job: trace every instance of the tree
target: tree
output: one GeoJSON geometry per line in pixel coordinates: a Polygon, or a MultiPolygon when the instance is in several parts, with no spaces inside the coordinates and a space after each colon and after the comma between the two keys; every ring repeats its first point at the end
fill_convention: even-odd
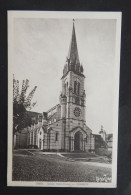
{"type": "Polygon", "coordinates": [[[23,80],[22,85],[21,92],[19,92],[19,80],[15,80],[17,79],[13,78],[13,133],[19,132],[24,128],[30,126],[32,122],[28,111],[32,109],[36,104],[36,102],[33,102],[32,104],[32,99],[36,90],[37,86],[34,87],[29,94],[30,95],[26,95],[27,91],[27,90],[29,87],[29,79],[23,80]]]}

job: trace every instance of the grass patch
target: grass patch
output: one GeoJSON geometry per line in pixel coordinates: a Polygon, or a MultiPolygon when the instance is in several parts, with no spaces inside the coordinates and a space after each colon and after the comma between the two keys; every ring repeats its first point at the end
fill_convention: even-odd
{"type": "Polygon", "coordinates": [[[61,158],[56,155],[35,155],[31,156],[27,155],[23,156],[22,155],[18,156],[16,154],[13,158],[13,181],[52,181],[65,182],[69,181],[74,182],[96,182],[96,177],[104,177],[102,176],[106,174],[106,175],[111,177],[111,170],[110,168],[94,166],[89,165],[80,163],[75,161],[73,162],[66,161],[65,159],[61,158]]]}

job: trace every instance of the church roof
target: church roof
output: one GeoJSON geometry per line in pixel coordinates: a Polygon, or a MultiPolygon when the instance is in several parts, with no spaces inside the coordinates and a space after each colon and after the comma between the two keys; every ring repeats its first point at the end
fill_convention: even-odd
{"type": "Polygon", "coordinates": [[[28,111],[30,117],[38,117],[38,116],[43,114],[41,113],[30,111],[28,111]]]}
{"type": "Polygon", "coordinates": [[[38,119],[39,115],[42,115],[42,113],[35,112],[31,111],[28,111],[28,115],[31,117],[32,123],[38,123],[38,119]]]}

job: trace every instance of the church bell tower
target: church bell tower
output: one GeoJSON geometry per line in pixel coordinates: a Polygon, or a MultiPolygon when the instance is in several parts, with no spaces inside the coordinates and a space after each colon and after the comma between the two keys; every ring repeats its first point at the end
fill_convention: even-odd
{"type": "Polygon", "coordinates": [[[74,21],[73,19],[73,25],[71,41],[68,55],[63,71],[63,75],[61,79],[62,81],[62,91],[60,96],[61,112],[61,118],[71,122],[75,125],[72,126],[78,125],[78,121],[83,127],[83,123],[85,123],[85,106],[86,96],[84,88],[84,81],[85,77],[83,73],[84,72],[82,64],[80,64],[80,62],[78,52],[76,37],[74,21]]]}

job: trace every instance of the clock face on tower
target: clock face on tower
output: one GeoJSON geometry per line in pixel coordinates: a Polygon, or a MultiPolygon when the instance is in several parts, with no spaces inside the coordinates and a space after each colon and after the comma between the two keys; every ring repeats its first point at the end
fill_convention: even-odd
{"type": "Polygon", "coordinates": [[[79,117],[81,113],[81,112],[80,108],[76,107],[74,110],[74,115],[77,117],[79,117]]]}

